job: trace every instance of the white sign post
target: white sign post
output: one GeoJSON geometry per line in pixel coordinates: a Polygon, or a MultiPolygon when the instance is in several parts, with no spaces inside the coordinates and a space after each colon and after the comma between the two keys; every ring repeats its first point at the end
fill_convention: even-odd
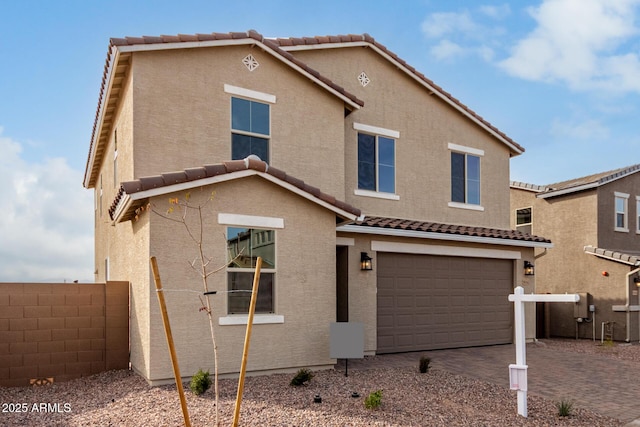
{"type": "Polygon", "coordinates": [[[581,297],[577,294],[524,294],[524,290],[521,286],[515,287],[514,294],[508,295],[508,300],[514,303],[515,329],[516,363],[509,365],[510,381],[510,388],[517,391],[517,400],[518,414],[527,418],[527,377],[526,350],[525,325],[525,319],[524,302],[578,302],[581,297]]]}

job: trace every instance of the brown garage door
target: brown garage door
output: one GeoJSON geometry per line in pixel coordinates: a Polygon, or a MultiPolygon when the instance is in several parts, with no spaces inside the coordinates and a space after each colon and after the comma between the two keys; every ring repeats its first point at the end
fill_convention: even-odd
{"type": "Polygon", "coordinates": [[[512,308],[507,296],[512,292],[513,264],[512,260],[387,253],[377,253],[377,353],[387,353],[512,343],[512,308]]]}

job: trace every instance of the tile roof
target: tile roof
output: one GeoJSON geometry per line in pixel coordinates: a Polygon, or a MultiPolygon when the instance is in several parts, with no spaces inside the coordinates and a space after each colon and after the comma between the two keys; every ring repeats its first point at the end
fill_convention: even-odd
{"type": "Polygon", "coordinates": [[[463,110],[514,146],[519,152],[524,152],[525,149],[501,131],[456,98],[435,83],[387,48],[386,46],[378,42],[368,34],[367,33],[360,35],[349,34],[347,35],[306,37],[296,38],[279,38],[273,39],[284,49],[302,46],[332,44],[366,43],[376,48],[404,68],[410,73],[432,88],[445,98],[463,110]]]}
{"type": "Polygon", "coordinates": [[[533,184],[516,181],[511,181],[510,183],[510,187],[513,188],[530,191],[533,192],[542,192],[547,190],[547,187],[533,184]]]}
{"type": "Polygon", "coordinates": [[[555,191],[581,186],[587,184],[596,184],[601,185],[632,173],[640,171],[640,164],[636,164],[634,165],[621,168],[574,179],[564,181],[547,185],[546,187],[551,191],[555,191]]]}
{"type": "Polygon", "coordinates": [[[621,252],[617,251],[594,247],[589,245],[584,247],[584,251],[589,254],[595,255],[599,257],[626,264],[634,266],[640,266],[640,252],[625,251],[626,253],[621,252]]]}
{"type": "MultiPolygon", "coordinates": [[[[303,181],[292,176],[281,170],[269,165],[255,156],[251,156],[242,160],[236,160],[178,171],[140,178],[132,181],[122,182],[118,192],[109,209],[109,214],[112,220],[116,220],[116,213],[126,201],[127,196],[153,189],[165,189],[164,194],[177,190],[171,186],[190,183],[194,187],[201,185],[206,185],[210,183],[201,181],[211,178],[227,175],[227,178],[233,178],[232,174],[244,171],[254,171],[265,174],[275,179],[279,184],[290,185],[303,192],[311,199],[317,202],[327,204],[356,217],[362,215],[360,210],[323,192],[318,188],[307,184],[303,181]]],[[[120,219],[122,221],[131,220],[135,215],[135,210],[145,204],[146,197],[139,199],[129,207],[120,219]]],[[[236,174],[238,178],[244,176],[236,174]]]]}
{"type": "Polygon", "coordinates": [[[548,239],[514,230],[510,230],[447,224],[438,223],[395,218],[367,216],[362,222],[358,222],[357,226],[389,229],[448,234],[454,235],[479,237],[521,241],[525,242],[548,243],[552,242],[548,239]]]}
{"type": "Polygon", "coordinates": [[[598,187],[624,177],[640,171],[640,164],[637,164],[629,166],[568,180],[541,186],[533,184],[511,181],[510,186],[513,188],[524,189],[539,193],[537,197],[545,198],[557,196],[576,192],[598,187]]]}

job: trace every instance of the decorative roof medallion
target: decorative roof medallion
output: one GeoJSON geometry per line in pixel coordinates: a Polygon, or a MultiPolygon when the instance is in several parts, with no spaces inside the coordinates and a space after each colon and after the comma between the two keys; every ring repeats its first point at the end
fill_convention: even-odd
{"type": "Polygon", "coordinates": [[[364,71],[358,76],[358,80],[363,87],[366,87],[370,82],[370,80],[366,73],[364,71]]]}
{"type": "Polygon", "coordinates": [[[242,61],[245,66],[246,66],[249,71],[254,71],[259,65],[258,61],[252,56],[254,55],[248,54],[242,61]]]}

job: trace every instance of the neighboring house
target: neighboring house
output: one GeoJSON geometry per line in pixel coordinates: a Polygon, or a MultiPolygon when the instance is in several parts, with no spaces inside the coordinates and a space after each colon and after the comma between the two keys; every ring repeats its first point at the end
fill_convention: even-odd
{"type": "Polygon", "coordinates": [[[640,164],[572,180],[541,186],[516,182],[511,183],[512,226],[524,232],[544,235],[554,242],[554,250],[537,250],[535,263],[537,291],[541,293],[589,293],[590,297],[581,313],[566,304],[549,304],[545,315],[539,311],[539,337],[545,335],[630,341],[640,339],[638,310],[640,306],[638,291],[640,262],[640,172],[640,164]]]}
{"type": "MultiPolygon", "coordinates": [[[[260,372],[307,367],[329,367],[336,361],[329,357],[329,325],[336,320],[364,323],[365,355],[513,342],[513,309],[507,298],[517,284],[534,292],[534,276],[524,276],[524,262],[533,262],[534,248],[550,248],[551,241],[509,228],[509,159],[525,149],[367,35],[281,39],[269,39],[253,32],[111,39],[83,185],[96,191],[96,280],[128,280],[131,284],[131,366],[154,385],[173,378],[148,258],[156,256],[165,289],[192,291],[165,293],[182,373],[189,376],[199,368],[212,369],[212,348],[205,314],[199,312],[201,283],[189,264],[197,255],[197,249],[181,226],[149,211],[148,205],[164,213],[169,199],[190,194],[192,203],[203,202],[216,193],[204,211],[205,251],[217,266],[243,254],[210,280],[219,347],[221,373],[239,372],[248,309],[248,296],[226,290],[249,290],[256,256],[265,258],[247,369],[260,372]],[[361,260],[372,259],[371,270],[361,269],[361,260]]],[[[528,338],[533,338],[534,326],[530,315],[528,338]]]]}

